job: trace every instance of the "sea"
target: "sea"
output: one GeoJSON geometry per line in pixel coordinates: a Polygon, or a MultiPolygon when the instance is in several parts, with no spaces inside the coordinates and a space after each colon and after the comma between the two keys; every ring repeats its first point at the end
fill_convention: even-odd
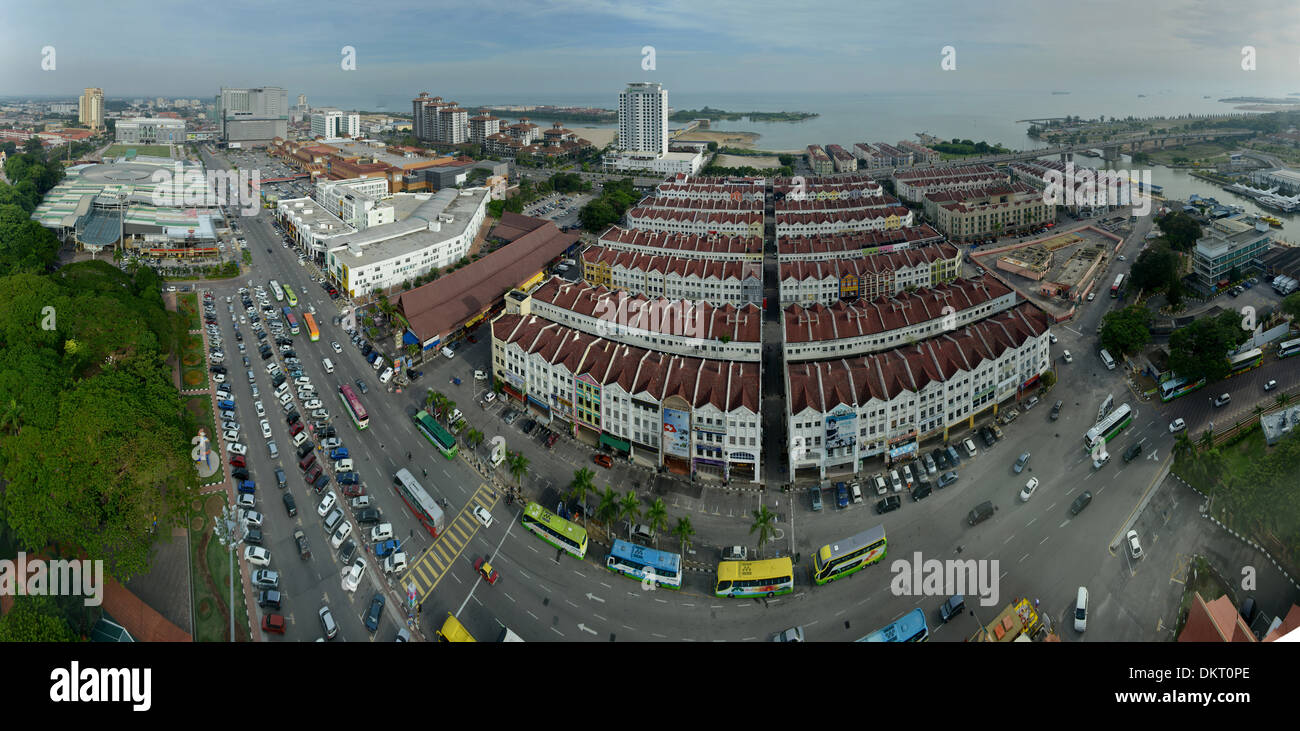
{"type": "MultiPolygon", "coordinates": [[[[1069,116],[1114,118],[1242,113],[1217,99],[1237,95],[1225,90],[1197,95],[1154,90],[1143,95],[1105,91],[1091,92],[1056,89],[998,91],[908,92],[838,94],[801,92],[761,93],[712,92],[674,92],[669,88],[669,105],[674,109],[697,109],[707,106],[728,111],[813,111],[820,116],[799,122],[715,121],[711,130],[758,132],[756,148],[770,150],[800,150],[811,144],[839,144],[848,148],[857,142],[916,140],[919,132],[945,139],[959,138],[1002,144],[1012,149],[1030,149],[1047,145],[1026,135],[1030,123],[1019,120],[1069,116]]],[[[616,108],[618,91],[598,94],[580,93],[532,98],[527,95],[441,95],[471,110],[483,105],[538,104],[616,108]]],[[[311,105],[410,114],[412,94],[353,97],[307,96],[311,105]]],[[[616,124],[574,123],[570,126],[612,127],[616,124]]]]}

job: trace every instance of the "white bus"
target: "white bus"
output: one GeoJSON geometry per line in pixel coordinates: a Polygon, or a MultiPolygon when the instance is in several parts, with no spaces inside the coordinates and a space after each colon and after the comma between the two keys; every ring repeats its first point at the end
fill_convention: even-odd
{"type": "Polygon", "coordinates": [[[277,280],[271,280],[269,284],[276,302],[280,302],[284,301],[284,292],[277,280]]]}

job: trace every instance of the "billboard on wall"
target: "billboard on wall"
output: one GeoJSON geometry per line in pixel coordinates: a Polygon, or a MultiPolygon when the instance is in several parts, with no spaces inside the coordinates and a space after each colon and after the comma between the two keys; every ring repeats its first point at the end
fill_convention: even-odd
{"type": "Polygon", "coordinates": [[[690,417],[689,412],[675,409],[663,408],[663,417],[662,449],[667,454],[687,459],[690,459],[690,417]]]}
{"type": "Polygon", "coordinates": [[[856,414],[851,409],[829,415],[826,419],[826,429],[824,442],[827,449],[832,449],[851,446],[855,443],[856,435],[856,414]]]}

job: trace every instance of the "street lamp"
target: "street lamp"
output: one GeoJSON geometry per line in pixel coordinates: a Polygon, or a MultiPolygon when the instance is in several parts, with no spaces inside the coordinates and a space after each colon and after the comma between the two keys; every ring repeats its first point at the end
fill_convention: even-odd
{"type": "Polygon", "coordinates": [[[234,556],[238,543],[235,537],[235,532],[237,525],[237,515],[236,510],[233,506],[227,505],[223,507],[220,520],[214,522],[214,534],[219,543],[227,548],[229,553],[230,569],[229,574],[230,596],[229,610],[230,616],[230,642],[235,642],[234,625],[235,610],[233,605],[234,601],[233,579],[234,573],[234,556]]]}

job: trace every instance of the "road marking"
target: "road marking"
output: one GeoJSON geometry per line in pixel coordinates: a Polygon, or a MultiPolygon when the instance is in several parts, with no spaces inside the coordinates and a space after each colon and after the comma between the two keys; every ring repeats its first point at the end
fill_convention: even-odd
{"type": "Polygon", "coordinates": [[[1018,563],[1023,561],[1031,555],[1027,553],[1019,559],[1018,563]]]}
{"type": "Polygon", "coordinates": [[[501,592],[513,603],[517,600],[515,600],[507,593],[506,592],[501,592]]]}
{"type": "Polygon", "coordinates": [[[602,616],[598,614],[593,613],[593,616],[601,621],[608,621],[607,619],[602,616]]]}
{"type": "Polygon", "coordinates": [[[578,605],[574,603],[566,598],[566,600],[565,598],[566,603],[575,608],[579,607],[578,606],[578,605]]]}
{"type": "Polygon", "coordinates": [[[600,584],[606,588],[608,588],[612,589],[612,586],[604,582],[599,582],[600,584]]]}
{"type": "MultiPolygon", "coordinates": [[[[750,636],[752,637],[748,637],[742,638],[741,642],[742,641],[753,641],[757,640],[757,637],[754,637],[750,636]]],[[[723,641],[721,640],[713,640],[716,641],[723,641]]]]}
{"type": "Polygon", "coordinates": [[[726,605],[710,605],[711,610],[712,609],[720,609],[725,608],[726,605]]]}
{"type": "Polygon", "coordinates": [[[652,636],[663,639],[667,639],[666,635],[661,634],[657,633],[651,633],[652,636]]]}
{"type": "Polygon", "coordinates": [[[558,634],[562,637],[566,636],[556,628],[552,626],[550,629],[558,634]]]}
{"type": "Polygon", "coordinates": [[[660,603],[668,603],[668,601],[664,599],[656,598],[655,600],[660,603]]]}
{"type": "Polygon", "coordinates": [[[539,618],[529,610],[526,610],[526,613],[534,619],[539,621],[539,618]]]}
{"type": "Polygon", "coordinates": [[[1014,534],[1011,534],[1013,535],[1007,537],[1004,541],[1004,545],[1009,542],[1014,538],[1014,534]]]}
{"type": "Polygon", "coordinates": [[[805,626],[811,626],[817,624],[819,620],[813,620],[813,621],[805,623],[805,626]]]}
{"type": "Polygon", "coordinates": [[[1026,524],[1026,528],[1027,527],[1037,520],[1037,517],[1036,517],[1032,519],[1026,524]]]}
{"type": "Polygon", "coordinates": [[[578,626],[579,630],[589,633],[593,635],[597,635],[597,630],[587,627],[583,623],[579,623],[578,626]]]}
{"type": "Polygon", "coordinates": [[[535,553],[539,553],[538,549],[531,545],[527,546],[535,553]]]}
{"type": "Polygon", "coordinates": [[[580,571],[573,569],[573,573],[574,573],[585,578],[585,574],[584,574],[580,571]]]}
{"type": "Polygon", "coordinates": [[[585,596],[590,600],[597,601],[601,603],[605,603],[604,599],[589,592],[585,596]]]}
{"type": "Polygon", "coordinates": [[[1050,536],[1046,536],[1048,537],[1044,537],[1040,542],[1040,546],[1041,545],[1044,543],[1048,540],[1049,540],[1050,536]]]}
{"type": "Polygon", "coordinates": [[[635,628],[632,627],[624,624],[625,625],[620,625],[625,629],[631,631],[635,631],[635,628]]]}
{"type": "Polygon", "coordinates": [[[544,585],[538,582],[538,586],[542,589],[543,592],[547,594],[551,593],[551,590],[544,585]]]}
{"type": "Polygon", "coordinates": [[[1058,526],[1058,528],[1062,528],[1069,524],[1070,521],[1068,519],[1064,521],[1058,526]]]}
{"type": "Polygon", "coordinates": [[[525,579],[530,579],[530,577],[523,570],[519,569],[517,569],[522,577],[525,579]]]}
{"type": "Polygon", "coordinates": [[[695,605],[692,603],[683,603],[682,606],[687,607],[692,607],[692,609],[695,605]]]}
{"type": "Polygon", "coordinates": [[[1000,579],[1004,578],[1007,576],[1009,572],[1003,571],[999,578],[1000,579]]]}

